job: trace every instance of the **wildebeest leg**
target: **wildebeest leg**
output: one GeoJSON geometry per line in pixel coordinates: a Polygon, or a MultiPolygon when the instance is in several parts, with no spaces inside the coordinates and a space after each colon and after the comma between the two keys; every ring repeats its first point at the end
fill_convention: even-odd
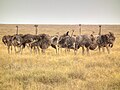
{"type": "Polygon", "coordinates": [[[84,50],[85,52],[84,46],[82,46],[82,55],[84,55],[84,50]]]}
{"type": "Polygon", "coordinates": [[[108,46],[106,46],[106,47],[108,54],[110,54],[110,50],[108,46]]]}

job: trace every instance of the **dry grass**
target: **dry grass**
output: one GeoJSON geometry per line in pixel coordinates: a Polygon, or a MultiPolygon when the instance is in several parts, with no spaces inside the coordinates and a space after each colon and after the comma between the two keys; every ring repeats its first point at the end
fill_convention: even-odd
{"type": "MultiPolygon", "coordinates": [[[[92,51],[89,57],[88,55],[83,56],[81,54],[81,50],[78,51],[80,52],[76,55],[73,54],[73,51],[69,52],[70,53],[65,53],[63,49],[59,55],[55,54],[55,50],[53,48],[49,48],[46,52],[46,54],[30,54],[30,52],[27,48],[23,51],[23,55],[19,54],[14,54],[14,51],[11,55],[7,53],[7,48],[5,47],[1,41],[0,42],[0,90],[120,90],[120,37],[119,35],[120,31],[120,26],[103,26],[104,32],[108,32],[111,31],[115,33],[117,38],[114,46],[111,51],[112,51],[111,54],[103,53],[98,53],[98,49],[97,51],[92,51]]],[[[48,34],[53,35],[59,31],[62,35],[65,31],[74,29],[77,31],[74,33],[78,34],[77,29],[78,31],[78,26],[48,26],[42,25],[40,26],[39,27],[39,32],[44,33],[50,33],[48,34]],[[47,31],[52,30],[49,32],[47,31]]],[[[3,35],[7,34],[11,34],[12,35],[15,31],[14,25],[0,25],[0,40],[3,35]]],[[[30,33],[34,33],[34,27],[32,30],[32,25],[21,25],[22,28],[20,32],[24,34],[29,32],[30,33]]],[[[83,33],[90,33],[92,30],[97,31],[97,26],[91,26],[87,25],[89,26],[83,26],[83,33]]]]}

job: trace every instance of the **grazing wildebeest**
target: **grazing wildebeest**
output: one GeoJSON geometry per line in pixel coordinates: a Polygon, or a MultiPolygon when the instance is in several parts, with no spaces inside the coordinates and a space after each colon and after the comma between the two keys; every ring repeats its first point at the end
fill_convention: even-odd
{"type": "Polygon", "coordinates": [[[11,49],[11,53],[12,51],[12,36],[10,35],[6,35],[2,37],[2,41],[8,48],[8,53],[10,53],[10,47],[11,49]]]}
{"type": "Polygon", "coordinates": [[[101,48],[103,49],[103,53],[104,52],[104,48],[105,46],[109,55],[110,51],[110,47],[114,47],[113,46],[115,39],[115,37],[113,33],[111,32],[107,33],[109,34],[99,35],[97,39],[97,43],[99,48],[99,53],[101,48]]]}
{"type": "Polygon", "coordinates": [[[95,37],[91,34],[92,35],[80,35],[76,37],[75,46],[75,51],[77,51],[81,46],[82,48],[82,53],[84,56],[84,50],[85,52],[84,46],[86,48],[87,52],[88,55],[89,53],[89,49],[92,50],[96,49],[97,45],[95,37]]]}

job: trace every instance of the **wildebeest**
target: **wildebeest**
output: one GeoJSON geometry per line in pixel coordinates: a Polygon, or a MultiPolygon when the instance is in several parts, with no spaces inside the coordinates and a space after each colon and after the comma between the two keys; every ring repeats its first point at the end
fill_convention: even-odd
{"type": "Polygon", "coordinates": [[[12,51],[12,36],[10,35],[6,35],[2,37],[2,41],[8,48],[8,53],[10,53],[10,47],[11,49],[11,53],[12,51]]]}

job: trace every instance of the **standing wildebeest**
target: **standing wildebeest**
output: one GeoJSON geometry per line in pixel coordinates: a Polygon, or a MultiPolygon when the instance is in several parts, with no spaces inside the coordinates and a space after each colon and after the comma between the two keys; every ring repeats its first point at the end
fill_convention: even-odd
{"type": "Polygon", "coordinates": [[[11,48],[11,52],[12,50],[12,36],[10,35],[6,35],[2,37],[2,41],[8,48],[8,53],[10,53],[10,46],[11,48]]]}
{"type": "Polygon", "coordinates": [[[99,35],[97,39],[98,46],[99,48],[99,53],[101,48],[103,49],[103,53],[104,51],[104,47],[106,47],[108,54],[110,53],[110,49],[108,48],[113,47],[114,41],[115,41],[115,37],[113,33],[111,32],[108,33],[110,34],[99,35]]]}
{"type": "Polygon", "coordinates": [[[87,51],[87,54],[89,54],[89,49],[92,50],[96,49],[97,45],[95,37],[91,34],[92,35],[80,35],[76,37],[75,47],[75,51],[77,51],[81,46],[82,48],[82,53],[84,56],[84,51],[85,51],[84,47],[86,47],[87,51]]]}

